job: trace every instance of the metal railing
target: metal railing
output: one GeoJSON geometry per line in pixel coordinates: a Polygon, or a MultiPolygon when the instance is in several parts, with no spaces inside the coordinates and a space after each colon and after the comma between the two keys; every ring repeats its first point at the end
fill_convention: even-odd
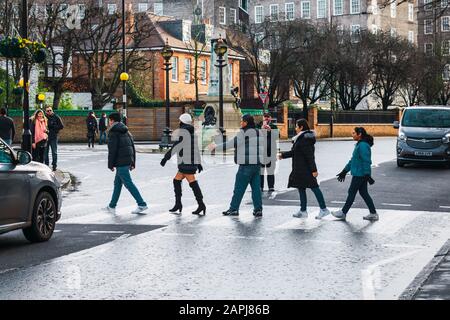
{"type": "Polygon", "coordinates": [[[398,119],[398,111],[339,111],[335,112],[329,111],[318,111],[318,124],[329,124],[331,121],[331,117],[333,114],[333,123],[338,124],[352,124],[363,123],[386,124],[391,124],[398,119]]]}

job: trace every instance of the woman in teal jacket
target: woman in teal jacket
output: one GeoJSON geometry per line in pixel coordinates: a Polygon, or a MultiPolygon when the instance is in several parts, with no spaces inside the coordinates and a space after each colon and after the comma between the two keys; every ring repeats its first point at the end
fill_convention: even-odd
{"type": "Polygon", "coordinates": [[[343,182],[347,173],[351,171],[352,179],[348,192],[348,196],[345,204],[341,211],[332,212],[333,216],[342,220],[345,220],[347,214],[355,199],[358,190],[369,209],[370,214],[364,217],[365,220],[373,221],[377,221],[379,218],[374,205],[373,201],[368,192],[368,183],[372,184],[375,182],[371,177],[371,148],[374,144],[372,136],[368,134],[363,127],[356,127],[352,133],[352,137],[357,143],[354,149],[351,159],[342,171],[337,176],[338,182],[343,182]]]}

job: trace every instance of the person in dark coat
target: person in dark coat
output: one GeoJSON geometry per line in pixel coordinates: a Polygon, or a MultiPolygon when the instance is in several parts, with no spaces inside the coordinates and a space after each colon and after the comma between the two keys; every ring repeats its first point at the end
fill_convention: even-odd
{"type": "Polygon", "coordinates": [[[64,127],[63,123],[60,117],[54,113],[52,108],[49,105],[46,109],[46,113],[48,124],[48,130],[49,132],[48,137],[48,141],[47,146],[45,150],[45,164],[49,166],[49,149],[52,148],[52,168],[54,172],[57,167],[57,154],[58,138],[58,134],[64,127]]]}
{"type": "MultiPolygon", "coordinates": [[[[107,128],[107,118],[105,113],[103,112],[101,117],[99,120],[99,130],[100,134],[99,139],[99,144],[101,145],[106,142],[107,132],[106,134],[107,128]]],[[[124,124],[126,125],[125,122],[124,124]]]]}
{"type": "Polygon", "coordinates": [[[315,195],[320,207],[320,211],[316,218],[316,219],[320,219],[331,213],[326,206],[324,198],[317,181],[318,172],[315,160],[315,149],[314,145],[316,141],[314,132],[310,130],[308,123],[305,119],[299,119],[296,124],[296,130],[297,134],[293,139],[293,145],[291,151],[280,153],[279,160],[283,159],[292,158],[292,171],[289,177],[288,187],[296,188],[299,190],[301,209],[292,216],[298,218],[308,218],[306,189],[311,189],[315,195]]]}
{"type": "Polygon", "coordinates": [[[272,142],[276,142],[278,138],[279,134],[278,128],[272,121],[270,113],[265,113],[263,117],[263,121],[256,127],[261,130],[262,135],[266,137],[266,140],[264,144],[263,157],[264,160],[261,166],[261,178],[260,176],[261,190],[263,193],[264,189],[264,175],[267,170],[267,180],[269,192],[275,191],[274,187],[275,183],[275,178],[274,171],[275,163],[271,163],[276,161],[276,153],[272,154],[272,142]]]}
{"type": "Polygon", "coordinates": [[[371,148],[374,144],[372,136],[368,134],[363,127],[355,127],[352,133],[353,140],[357,141],[351,159],[346,166],[337,176],[338,181],[341,182],[345,181],[345,177],[348,172],[351,172],[352,176],[352,180],[348,191],[348,195],[344,206],[341,210],[331,213],[337,218],[341,220],[345,220],[346,216],[354,201],[357,192],[359,192],[369,209],[370,214],[364,217],[363,220],[376,221],[379,219],[374,203],[368,192],[368,184],[374,184],[375,182],[371,176],[371,148]]]}
{"type": "Polygon", "coordinates": [[[0,108],[0,138],[2,138],[8,145],[12,145],[15,135],[15,126],[13,120],[9,117],[7,115],[6,108],[1,107],[3,108],[0,108]]]}
{"type": "Polygon", "coordinates": [[[203,196],[199,185],[195,176],[197,169],[199,173],[204,169],[202,168],[198,144],[194,134],[194,128],[192,125],[192,119],[190,115],[185,113],[180,116],[180,130],[178,130],[174,133],[173,137],[176,141],[170,149],[164,156],[160,164],[164,167],[167,161],[176,153],[178,160],[178,171],[173,181],[175,196],[175,204],[173,208],[169,210],[172,213],[182,213],[182,204],[181,200],[182,194],[182,180],[185,179],[188,181],[198,203],[198,207],[192,214],[200,215],[200,213],[206,214],[206,207],[203,201],[203,196]]]}
{"type": "Polygon", "coordinates": [[[94,112],[90,111],[88,116],[86,119],[87,132],[88,144],[89,149],[90,148],[92,144],[92,148],[94,148],[95,137],[98,132],[98,128],[97,119],[95,116],[94,112]]]}
{"type": "Polygon", "coordinates": [[[119,113],[113,113],[109,115],[110,127],[108,138],[108,167],[112,172],[116,171],[113,194],[109,205],[104,210],[115,214],[115,209],[120,196],[121,191],[123,184],[127,188],[137,203],[137,208],[130,213],[139,214],[148,209],[147,205],[131,178],[130,171],[135,169],[136,165],[136,153],[133,139],[128,129],[124,124],[120,122],[121,118],[119,113]]]}

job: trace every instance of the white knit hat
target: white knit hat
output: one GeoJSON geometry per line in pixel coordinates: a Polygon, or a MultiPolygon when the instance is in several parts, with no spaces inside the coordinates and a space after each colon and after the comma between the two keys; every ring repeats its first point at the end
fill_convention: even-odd
{"type": "Polygon", "coordinates": [[[179,118],[180,121],[185,124],[192,124],[192,117],[187,113],[183,113],[185,114],[182,114],[179,118]]]}

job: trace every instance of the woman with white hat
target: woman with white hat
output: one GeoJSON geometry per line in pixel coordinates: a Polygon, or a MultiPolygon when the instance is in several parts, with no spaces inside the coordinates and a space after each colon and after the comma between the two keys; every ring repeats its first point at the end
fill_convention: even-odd
{"type": "Polygon", "coordinates": [[[174,178],[173,181],[175,196],[175,206],[169,210],[172,213],[182,213],[182,207],[181,198],[182,194],[182,180],[185,179],[189,182],[189,185],[193,191],[199,207],[191,213],[198,215],[203,212],[203,215],[206,214],[206,207],[203,201],[203,196],[195,175],[198,169],[199,174],[203,169],[202,168],[198,144],[194,136],[194,128],[192,124],[192,118],[188,113],[184,113],[179,117],[180,123],[180,129],[175,131],[172,137],[174,141],[177,140],[165,155],[161,162],[161,166],[165,166],[166,162],[171,158],[173,154],[176,154],[178,158],[178,172],[174,178]]]}

